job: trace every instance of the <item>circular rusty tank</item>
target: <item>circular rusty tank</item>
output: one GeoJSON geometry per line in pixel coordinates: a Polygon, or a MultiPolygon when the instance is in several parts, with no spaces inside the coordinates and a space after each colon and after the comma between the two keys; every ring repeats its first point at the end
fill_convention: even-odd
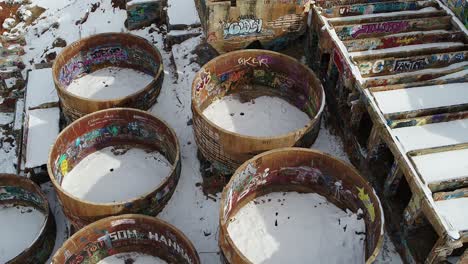
{"type": "Polygon", "coordinates": [[[32,207],[44,214],[45,218],[42,228],[37,238],[33,241],[31,245],[14,258],[7,262],[10,264],[26,264],[45,263],[52,252],[55,243],[56,233],[56,228],[54,219],[49,209],[49,205],[46,197],[39,187],[33,182],[23,177],[7,174],[0,174],[0,205],[16,205],[32,207]]]}
{"type": "Polygon", "coordinates": [[[228,53],[215,58],[203,66],[195,76],[192,86],[192,99],[193,127],[198,148],[203,158],[211,162],[214,168],[226,175],[230,175],[245,161],[257,154],[270,150],[283,147],[308,147],[313,144],[319,132],[321,117],[325,104],[325,96],[323,88],[320,82],[309,68],[293,58],[276,52],[261,50],[243,50],[228,53]],[[284,99],[308,115],[311,120],[305,127],[286,134],[270,137],[258,137],[246,136],[228,131],[213,123],[204,116],[203,112],[213,101],[233,93],[240,93],[252,99],[266,94],[284,99]],[[258,90],[244,89],[246,84],[260,85],[265,88],[258,90]]]}
{"type": "Polygon", "coordinates": [[[239,250],[231,239],[228,232],[229,219],[235,215],[242,207],[257,197],[274,192],[285,192],[316,193],[326,198],[330,202],[344,210],[348,209],[355,213],[360,209],[363,210],[366,230],[365,249],[366,263],[372,263],[378,255],[383,243],[384,217],[380,202],[372,187],[359,173],[354,167],[327,154],[314,150],[302,148],[284,148],[262,153],[247,161],[236,170],[228,184],[224,188],[221,199],[219,243],[225,263],[251,263],[239,250]],[[338,192],[336,186],[341,186],[338,192]]]}
{"type": "Polygon", "coordinates": [[[173,193],[179,180],[181,167],[179,144],[175,133],[166,123],[147,112],[135,109],[125,108],[114,108],[99,111],[85,116],[72,123],[60,133],[49,154],[48,166],[48,172],[66,216],[77,229],[95,221],[109,216],[130,213],[135,213],[155,216],[162,210],[169,200],[173,193]],[[111,146],[119,145],[137,146],[152,151],[159,151],[171,164],[171,172],[156,189],[140,197],[120,203],[95,203],[77,198],[67,192],[61,187],[62,179],[86,156],[98,150],[111,146]]]}
{"type": "Polygon", "coordinates": [[[162,57],[159,51],[150,43],[145,39],[141,37],[124,33],[102,33],[80,40],[69,45],[58,55],[53,65],[53,77],[56,88],[64,114],[68,121],[72,121],[89,113],[104,109],[116,107],[129,107],[144,110],[150,109],[156,101],[161,89],[164,77],[162,57]],[[83,97],[73,94],[67,91],[67,87],[75,78],[98,70],[109,66],[134,69],[153,76],[152,82],[135,93],[121,98],[110,100],[96,100],[83,97]]]}
{"type": "Polygon", "coordinates": [[[133,252],[145,254],[157,257],[169,263],[192,264],[201,264],[199,257],[193,245],[184,234],[173,226],[159,219],[142,215],[132,214],[123,215],[105,218],[91,224],[83,228],[66,241],[53,257],[52,263],[56,264],[71,263],[85,263],[94,264],[105,258],[116,254],[133,252]]]}

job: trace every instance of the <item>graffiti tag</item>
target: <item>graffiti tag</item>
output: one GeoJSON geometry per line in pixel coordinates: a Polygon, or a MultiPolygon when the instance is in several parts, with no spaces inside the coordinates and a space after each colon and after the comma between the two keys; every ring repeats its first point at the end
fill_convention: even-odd
{"type": "Polygon", "coordinates": [[[228,22],[224,23],[223,30],[224,28],[224,38],[227,38],[233,36],[248,35],[252,35],[256,34],[261,33],[263,24],[263,20],[262,19],[252,18],[242,18],[238,20],[240,21],[232,22],[228,22]]]}

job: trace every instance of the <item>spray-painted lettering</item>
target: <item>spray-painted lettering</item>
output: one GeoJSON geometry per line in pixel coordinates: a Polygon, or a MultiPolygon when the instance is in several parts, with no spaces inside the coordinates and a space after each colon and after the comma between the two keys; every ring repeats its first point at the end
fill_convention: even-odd
{"type": "Polygon", "coordinates": [[[224,38],[228,38],[233,36],[252,35],[256,34],[261,33],[263,25],[263,21],[262,19],[254,18],[242,18],[238,21],[232,22],[228,22],[224,23],[223,30],[224,28],[224,38]]]}

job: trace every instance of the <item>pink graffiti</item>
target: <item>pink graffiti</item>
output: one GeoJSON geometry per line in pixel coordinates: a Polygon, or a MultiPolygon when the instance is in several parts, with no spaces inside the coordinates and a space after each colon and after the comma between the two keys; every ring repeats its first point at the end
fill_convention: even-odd
{"type": "Polygon", "coordinates": [[[207,86],[211,80],[211,75],[209,71],[203,70],[200,74],[199,80],[196,86],[196,92],[199,92],[207,86]]]}
{"type": "Polygon", "coordinates": [[[372,24],[366,24],[358,26],[356,29],[353,28],[351,36],[354,38],[358,37],[358,36],[363,34],[380,33],[397,33],[406,30],[409,26],[409,22],[407,21],[390,21],[392,22],[387,22],[372,24]]]}

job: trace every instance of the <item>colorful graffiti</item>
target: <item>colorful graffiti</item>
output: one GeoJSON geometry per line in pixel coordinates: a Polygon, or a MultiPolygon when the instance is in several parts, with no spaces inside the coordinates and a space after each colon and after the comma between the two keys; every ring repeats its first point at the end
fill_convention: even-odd
{"type": "Polygon", "coordinates": [[[397,72],[401,72],[410,71],[416,70],[424,68],[426,61],[425,59],[404,59],[402,60],[397,60],[395,61],[395,65],[393,69],[393,71],[397,72]]]}
{"type": "Polygon", "coordinates": [[[176,241],[176,236],[168,231],[165,234],[154,231],[143,232],[133,229],[134,230],[125,229],[112,232],[105,230],[99,230],[105,234],[96,240],[98,241],[90,242],[83,247],[80,252],[76,254],[71,254],[69,251],[65,263],[70,264],[82,264],[95,263],[109,256],[116,254],[117,252],[116,248],[124,247],[128,244],[134,244],[136,240],[143,244],[150,244],[156,242],[158,247],[162,246],[167,248],[171,251],[182,257],[190,264],[194,263],[194,260],[189,256],[188,251],[185,247],[176,241]]]}
{"type": "MultiPolygon", "coordinates": [[[[419,8],[419,5],[415,2],[381,2],[383,3],[351,5],[339,7],[339,13],[341,16],[354,15],[361,15],[378,13],[393,12],[407,10],[415,10],[419,8]]],[[[328,9],[324,12],[328,13],[333,12],[333,9],[328,9]]]]}
{"type": "Polygon", "coordinates": [[[262,19],[246,17],[245,18],[241,18],[240,17],[238,21],[230,22],[226,22],[221,24],[223,24],[224,37],[226,39],[230,37],[237,36],[253,35],[258,34],[262,32],[263,25],[263,21],[262,19]]]}
{"type": "Polygon", "coordinates": [[[448,6],[455,14],[461,21],[468,30],[468,1],[464,0],[448,0],[447,2],[448,6]]]}
{"type": "Polygon", "coordinates": [[[0,186],[0,201],[17,200],[28,201],[42,208],[44,203],[39,195],[38,195],[20,187],[12,186],[0,186]]]}
{"type": "Polygon", "coordinates": [[[262,66],[270,67],[269,66],[269,64],[271,60],[271,58],[267,56],[259,56],[257,57],[253,57],[239,58],[238,61],[239,65],[256,67],[257,66],[261,67],[262,66]]]}
{"type": "Polygon", "coordinates": [[[209,70],[203,69],[199,76],[197,80],[196,91],[197,93],[206,88],[209,83],[210,83],[211,79],[211,74],[209,70]]]}
{"type": "Polygon", "coordinates": [[[114,63],[118,61],[124,61],[128,59],[128,55],[127,50],[119,46],[113,46],[109,47],[98,47],[91,50],[86,54],[83,58],[79,56],[75,57],[62,67],[61,71],[60,69],[59,80],[62,85],[69,85],[74,78],[79,75],[87,71],[88,71],[88,66],[99,64],[105,62],[109,62],[114,63]]]}
{"type": "Polygon", "coordinates": [[[406,30],[409,26],[410,25],[408,21],[390,21],[388,22],[377,23],[371,24],[366,24],[355,26],[351,28],[351,37],[355,38],[362,35],[372,34],[379,33],[396,33],[401,32],[406,30]]]}
{"type": "Polygon", "coordinates": [[[369,214],[371,221],[374,222],[375,218],[375,209],[373,204],[370,199],[369,195],[365,193],[365,189],[363,188],[355,187],[357,188],[359,192],[358,195],[359,199],[363,202],[369,214]]]}
{"type": "MultiPolygon", "coordinates": [[[[143,122],[136,121],[128,124],[111,124],[102,128],[93,130],[77,138],[67,146],[64,153],[63,153],[58,157],[54,167],[54,174],[56,179],[60,184],[62,179],[69,171],[73,169],[74,165],[81,159],[83,155],[96,146],[105,144],[116,138],[128,138],[140,140],[164,142],[166,137],[164,131],[155,131],[155,127],[150,127],[143,122]]],[[[162,149],[161,152],[165,152],[162,149]]]]}

